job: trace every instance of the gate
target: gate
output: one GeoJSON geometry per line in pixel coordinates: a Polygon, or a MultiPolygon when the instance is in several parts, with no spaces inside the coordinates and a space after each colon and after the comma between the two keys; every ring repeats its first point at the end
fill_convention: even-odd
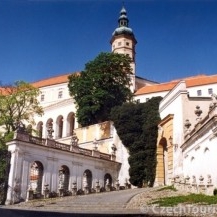
{"type": "Polygon", "coordinates": [[[8,184],[8,180],[10,169],[10,165],[11,153],[6,150],[0,150],[0,204],[3,205],[4,205],[7,197],[8,184]]]}

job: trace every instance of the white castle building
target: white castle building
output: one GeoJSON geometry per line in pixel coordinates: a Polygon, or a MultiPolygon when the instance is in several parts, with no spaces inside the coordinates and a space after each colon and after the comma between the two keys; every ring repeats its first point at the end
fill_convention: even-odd
{"type": "MultiPolygon", "coordinates": [[[[7,199],[8,204],[28,199],[42,195],[47,196],[46,192],[59,192],[59,194],[66,194],[74,189],[81,190],[88,192],[98,188],[104,188],[122,186],[128,186],[129,173],[128,152],[119,138],[111,121],[81,128],[78,123],[75,116],[76,110],[75,103],[68,90],[68,74],[64,74],[32,83],[35,87],[39,88],[41,93],[38,99],[45,111],[42,117],[35,116],[36,128],[39,133],[38,137],[22,134],[18,131],[14,139],[8,143],[8,149],[12,154],[9,181],[9,189],[7,199]],[[30,194],[35,191],[35,195],[30,194]]],[[[131,65],[133,71],[131,88],[134,93],[134,99],[138,102],[145,102],[156,96],[164,97],[160,104],[159,111],[162,120],[159,124],[159,132],[157,146],[157,161],[155,185],[169,185],[173,184],[188,191],[210,193],[217,187],[217,174],[214,167],[217,162],[215,155],[217,139],[216,120],[217,113],[216,100],[213,94],[217,92],[217,75],[208,76],[202,75],[180,79],[164,83],[158,83],[136,76],[135,47],[137,42],[132,29],[128,27],[129,22],[125,8],[123,6],[118,21],[118,26],[113,33],[110,41],[113,52],[122,53],[130,56],[133,61],[131,65]]]]}

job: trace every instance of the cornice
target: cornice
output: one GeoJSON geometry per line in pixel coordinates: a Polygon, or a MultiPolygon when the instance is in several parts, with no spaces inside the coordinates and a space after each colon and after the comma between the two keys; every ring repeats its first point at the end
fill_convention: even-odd
{"type": "Polygon", "coordinates": [[[72,98],[68,98],[70,99],[65,99],[57,102],[53,104],[43,107],[43,110],[46,111],[51,110],[55,108],[59,108],[64,106],[67,105],[71,104],[75,104],[75,100],[72,98]]]}
{"type": "MultiPolygon", "coordinates": [[[[190,136],[181,146],[182,152],[183,152],[194,143],[195,143],[195,141],[202,137],[208,132],[212,129],[212,132],[206,137],[210,139],[210,140],[214,138],[212,137],[215,137],[217,129],[217,114],[215,114],[206,121],[203,123],[202,123],[203,121],[197,124],[193,130],[191,131],[190,136]]],[[[205,118],[206,120],[208,116],[206,116],[205,118]]]]}

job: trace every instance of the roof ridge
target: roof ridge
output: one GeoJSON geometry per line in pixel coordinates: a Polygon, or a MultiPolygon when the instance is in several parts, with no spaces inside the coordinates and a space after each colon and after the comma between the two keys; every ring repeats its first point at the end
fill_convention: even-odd
{"type": "Polygon", "coordinates": [[[41,79],[30,83],[32,84],[43,81],[48,80],[54,78],[60,77],[72,74],[77,73],[79,72],[70,72],[72,73],[68,73],[60,74],[55,76],[51,76],[43,79],[41,79]]]}

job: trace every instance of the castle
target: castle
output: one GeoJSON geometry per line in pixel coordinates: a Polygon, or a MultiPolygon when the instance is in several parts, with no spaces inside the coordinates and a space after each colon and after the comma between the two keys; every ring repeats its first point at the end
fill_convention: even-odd
{"type": "MultiPolygon", "coordinates": [[[[40,89],[39,101],[44,110],[44,115],[41,117],[35,116],[36,128],[41,138],[23,134],[21,128],[15,135],[14,140],[8,143],[8,149],[11,153],[11,168],[9,178],[9,187],[7,198],[7,204],[39,197],[43,194],[46,198],[46,192],[58,192],[62,195],[74,190],[81,190],[87,193],[103,188],[110,190],[114,187],[131,185],[128,181],[129,177],[128,151],[121,142],[113,125],[110,121],[81,128],[78,123],[75,116],[76,110],[75,103],[68,91],[68,73],[32,83],[32,85],[40,89]]],[[[134,99],[138,102],[145,102],[156,96],[163,96],[159,109],[161,120],[159,128],[157,147],[157,161],[155,185],[174,185],[187,191],[200,192],[211,194],[217,185],[217,175],[214,171],[214,166],[216,162],[215,154],[217,141],[216,100],[214,93],[217,93],[217,75],[208,76],[202,75],[180,79],[161,84],[136,76],[135,50],[137,42],[133,31],[129,26],[126,9],[122,7],[118,21],[118,26],[113,33],[110,41],[113,52],[125,54],[131,57],[132,61],[131,66],[133,70],[131,89],[134,93],[134,99]]]]}

